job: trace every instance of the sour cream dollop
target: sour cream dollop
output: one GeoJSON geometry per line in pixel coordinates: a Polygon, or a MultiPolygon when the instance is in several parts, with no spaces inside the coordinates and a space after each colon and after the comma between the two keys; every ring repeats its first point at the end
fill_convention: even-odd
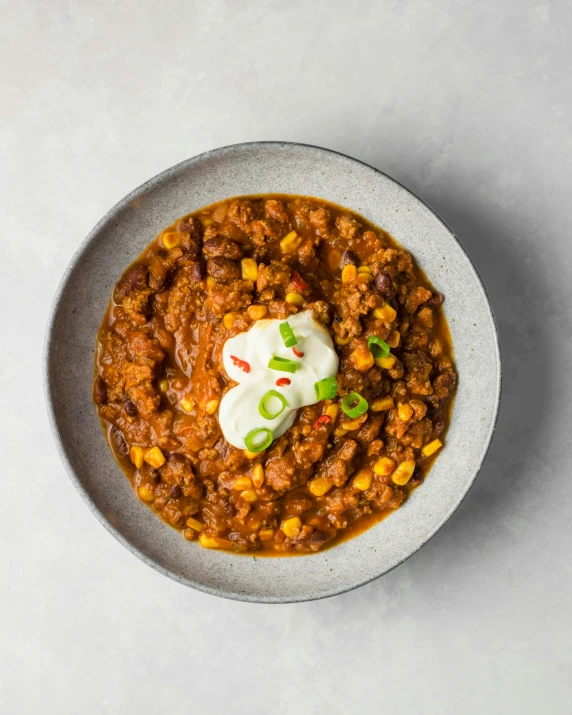
{"type": "MultiPolygon", "coordinates": [[[[253,430],[262,428],[270,430],[274,439],[282,435],[293,424],[298,409],[317,402],[315,383],[327,377],[335,377],[338,370],[338,359],[328,330],[314,319],[310,311],[304,311],[284,319],[260,319],[247,331],[227,340],[223,347],[223,363],[228,376],[239,384],[228,391],[221,400],[219,412],[219,422],[225,439],[238,449],[246,449],[245,436],[253,430]],[[274,419],[267,419],[258,411],[261,400],[269,390],[275,390],[287,400],[287,407],[274,419]],[[295,373],[282,372],[269,368],[268,364],[273,356],[295,361],[298,365],[295,373]],[[278,326],[287,321],[297,340],[295,348],[304,357],[297,357],[291,347],[286,347],[278,326]],[[247,373],[232,361],[231,356],[247,362],[251,370],[247,373]],[[278,387],[276,382],[285,377],[290,380],[290,384],[278,387]]],[[[275,404],[279,404],[278,398],[273,398],[275,404]]]]}

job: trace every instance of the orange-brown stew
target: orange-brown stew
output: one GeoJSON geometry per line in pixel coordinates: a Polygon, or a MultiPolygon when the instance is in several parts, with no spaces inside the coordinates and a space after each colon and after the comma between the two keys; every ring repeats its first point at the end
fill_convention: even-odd
{"type": "Polygon", "coordinates": [[[232,198],[186,216],[165,230],[120,278],[98,334],[94,399],[114,453],[142,499],[189,540],[198,539],[203,546],[270,555],[314,552],[362,531],[400,506],[414,488],[422,482],[444,440],[456,379],[448,330],[441,306],[443,296],[434,290],[409,253],[397,245],[388,234],[351,211],[317,198],[286,195],[232,198]],[[300,409],[292,427],[263,453],[249,453],[233,447],[223,438],[216,415],[222,395],[235,384],[226,376],[221,355],[224,342],[263,317],[284,319],[301,310],[308,310],[330,330],[340,360],[337,397],[300,409]],[[368,401],[368,411],[353,421],[339,408],[342,397],[356,391],[368,401]],[[390,357],[374,358],[368,347],[368,337],[377,335],[391,347],[390,357]]]}

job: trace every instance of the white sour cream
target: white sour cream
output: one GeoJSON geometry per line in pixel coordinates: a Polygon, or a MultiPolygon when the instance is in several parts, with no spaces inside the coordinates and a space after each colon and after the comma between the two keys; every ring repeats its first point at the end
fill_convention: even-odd
{"type": "MultiPolygon", "coordinates": [[[[225,439],[238,449],[246,449],[244,438],[252,429],[265,428],[271,431],[274,439],[282,435],[293,424],[298,408],[318,402],[314,384],[325,377],[335,377],[338,370],[338,360],[328,330],[314,319],[309,310],[291,316],[286,319],[263,319],[256,322],[249,331],[241,333],[227,340],[223,347],[223,363],[228,376],[239,384],[228,391],[221,400],[219,412],[219,422],[225,439]],[[271,390],[275,390],[287,399],[287,407],[273,419],[266,419],[259,413],[259,404],[264,395],[271,390]],[[296,357],[291,347],[286,347],[278,326],[284,322],[288,322],[297,340],[296,350],[305,354],[300,358],[296,357]],[[269,368],[268,363],[273,356],[296,361],[298,366],[294,374],[269,368]],[[231,356],[247,362],[251,368],[248,373],[236,365],[231,356]],[[290,384],[283,386],[275,385],[280,378],[289,378],[290,384]]],[[[281,403],[275,397],[268,405],[272,414],[281,403]]]]}

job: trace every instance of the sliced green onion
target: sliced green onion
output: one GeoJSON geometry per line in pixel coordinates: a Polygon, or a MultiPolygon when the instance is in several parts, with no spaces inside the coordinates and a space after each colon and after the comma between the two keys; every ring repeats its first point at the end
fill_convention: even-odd
{"type": "Polygon", "coordinates": [[[337,382],[335,377],[327,377],[315,383],[314,385],[318,401],[319,400],[331,399],[336,396],[337,390],[337,382]]]}
{"type": "Polygon", "coordinates": [[[297,340],[291,327],[288,322],[284,322],[279,324],[279,329],[285,345],[287,347],[292,347],[297,344],[297,340]]]}
{"type": "Polygon", "coordinates": [[[295,373],[299,364],[296,361],[275,356],[271,358],[268,364],[268,367],[275,370],[282,371],[290,373],[295,373]]]}
{"type": "Polygon", "coordinates": [[[244,441],[247,449],[251,452],[256,453],[264,451],[268,447],[269,447],[273,440],[272,432],[266,428],[255,428],[247,434],[244,441]]]}
{"type": "Polygon", "coordinates": [[[357,418],[367,411],[368,407],[368,403],[358,392],[351,392],[341,400],[342,409],[346,415],[352,419],[357,418]]]}
{"type": "Polygon", "coordinates": [[[367,345],[369,349],[375,358],[380,358],[387,357],[390,352],[390,347],[385,341],[381,339],[376,336],[369,336],[367,345]]]}
{"type": "Polygon", "coordinates": [[[262,398],[258,406],[259,412],[266,420],[271,420],[280,415],[288,405],[286,398],[281,394],[274,390],[269,390],[262,398]],[[273,408],[272,401],[277,401],[280,403],[273,408]]]}

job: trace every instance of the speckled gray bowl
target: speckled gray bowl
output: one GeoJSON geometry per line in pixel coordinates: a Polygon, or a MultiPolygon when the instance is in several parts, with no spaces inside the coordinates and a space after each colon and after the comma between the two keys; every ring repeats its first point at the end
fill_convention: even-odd
{"type": "Polygon", "coordinates": [[[281,142],[263,142],[224,147],[190,159],[164,172],[131,193],[110,210],[83,242],[63,277],[49,320],[45,352],[45,373],[48,408],[59,451],[74,484],[95,515],[119,541],[148,564],[177,581],[215,595],[253,602],[290,602],[322,598],[355,588],[389,571],[423,546],[453,514],[474,482],[492,439],[500,398],[501,368],[497,335],[489,302],[473,265],[453,234],[427,206],[399,184],[377,170],[348,157],[321,148],[281,142]],[[95,337],[116,279],[161,230],[179,216],[229,196],[273,192],[319,196],[359,212],[390,233],[414,255],[435,286],[446,294],[446,314],[450,325],[460,379],[447,444],[424,484],[402,508],[367,532],[324,553],[294,558],[259,559],[207,550],[185,540],[140,503],[110,453],[91,401],[95,337]]]}

